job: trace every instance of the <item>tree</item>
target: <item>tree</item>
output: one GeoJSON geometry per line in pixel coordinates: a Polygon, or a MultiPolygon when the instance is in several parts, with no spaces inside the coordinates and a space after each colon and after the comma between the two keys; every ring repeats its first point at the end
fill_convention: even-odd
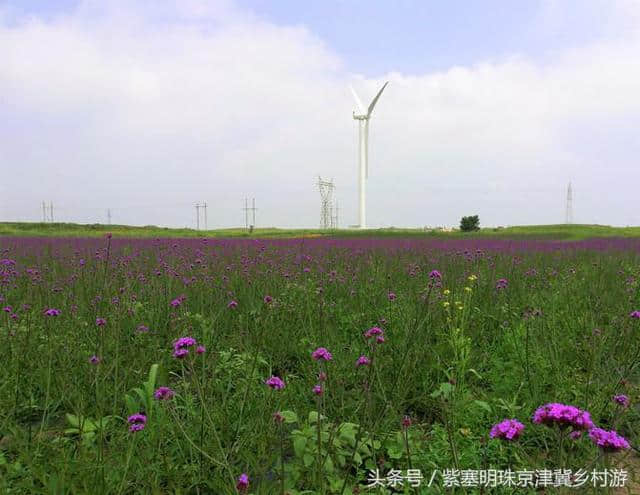
{"type": "Polygon", "coordinates": [[[460,225],[460,231],[467,232],[476,231],[480,229],[480,223],[478,215],[472,216],[465,216],[461,218],[460,225]]]}

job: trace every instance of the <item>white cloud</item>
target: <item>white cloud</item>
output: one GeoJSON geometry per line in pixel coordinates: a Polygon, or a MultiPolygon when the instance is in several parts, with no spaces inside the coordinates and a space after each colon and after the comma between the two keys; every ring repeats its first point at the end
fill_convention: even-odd
{"type": "MultiPolygon", "coordinates": [[[[314,226],[318,222],[319,196],[313,184],[318,174],[336,179],[344,226],[356,221],[356,127],[350,116],[352,105],[346,84],[351,79],[369,99],[385,79],[392,81],[373,114],[370,143],[369,218],[372,225],[454,224],[461,215],[478,212],[486,224],[554,222],[562,220],[562,192],[569,178],[574,180],[576,220],[623,224],[640,222],[631,209],[621,211],[619,203],[606,208],[597,193],[604,182],[632,200],[636,195],[629,176],[640,177],[634,165],[637,147],[626,153],[615,150],[616,160],[603,170],[601,160],[591,155],[595,125],[616,122],[631,133],[640,114],[639,36],[628,28],[622,38],[609,37],[589,46],[573,47],[540,64],[519,56],[431,74],[385,74],[373,81],[350,73],[338,55],[306,28],[272,25],[228,2],[175,1],[85,2],[73,13],[46,22],[35,18],[0,26],[0,113],[9,116],[0,127],[0,164],[15,178],[3,193],[2,216],[36,221],[41,199],[52,199],[59,207],[60,219],[104,222],[104,210],[109,206],[117,223],[180,225],[194,224],[194,201],[208,200],[210,225],[223,226],[242,224],[242,198],[256,196],[259,225],[314,226]]],[[[602,150],[611,138],[604,131],[597,148],[602,150]]],[[[633,14],[633,4],[623,4],[633,14]]]]}

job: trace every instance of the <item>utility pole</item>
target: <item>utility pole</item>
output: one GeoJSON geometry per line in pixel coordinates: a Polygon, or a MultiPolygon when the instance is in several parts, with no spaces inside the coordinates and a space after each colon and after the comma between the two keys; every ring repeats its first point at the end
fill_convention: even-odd
{"type": "Polygon", "coordinates": [[[54,203],[50,202],[50,219],[52,224],[54,221],[53,208],[53,204],[54,203]]]}
{"type": "Polygon", "coordinates": [[[111,212],[109,208],[107,211],[108,226],[109,225],[111,225],[111,212]]]}
{"type": "Polygon", "coordinates": [[[256,219],[255,214],[256,210],[255,203],[255,198],[253,198],[252,201],[252,209],[251,207],[252,213],[252,225],[255,229],[256,223],[256,219]]]}
{"type": "Polygon", "coordinates": [[[46,204],[44,200],[42,203],[43,221],[43,223],[45,223],[47,222],[46,211],[46,204]]]}
{"type": "Polygon", "coordinates": [[[245,198],[245,205],[243,209],[245,213],[245,228],[247,231],[249,227],[248,218],[248,210],[249,212],[248,204],[248,200],[249,199],[245,198]]]}
{"type": "Polygon", "coordinates": [[[196,230],[199,230],[199,220],[200,216],[199,212],[200,204],[198,203],[195,204],[197,220],[196,225],[196,230]]]}
{"type": "Polygon", "coordinates": [[[204,203],[203,201],[204,217],[204,227],[205,231],[208,230],[207,213],[207,205],[206,200],[204,203]]]}

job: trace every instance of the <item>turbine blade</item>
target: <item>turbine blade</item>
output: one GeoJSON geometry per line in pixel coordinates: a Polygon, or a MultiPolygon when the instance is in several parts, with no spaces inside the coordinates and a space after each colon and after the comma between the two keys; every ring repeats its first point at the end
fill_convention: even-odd
{"type": "Polygon", "coordinates": [[[351,91],[355,101],[357,107],[360,114],[364,114],[365,112],[365,108],[352,85],[348,85],[351,91]]]}
{"type": "Polygon", "coordinates": [[[371,114],[378,100],[388,83],[388,80],[382,87],[375,97],[372,101],[368,108],[367,115],[368,118],[371,114]]]}

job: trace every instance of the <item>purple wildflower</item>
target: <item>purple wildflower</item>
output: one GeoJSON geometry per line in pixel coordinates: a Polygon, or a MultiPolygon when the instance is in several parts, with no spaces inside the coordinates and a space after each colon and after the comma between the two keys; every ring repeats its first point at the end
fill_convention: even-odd
{"type": "Polygon", "coordinates": [[[394,301],[397,297],[396,293],[390,292],[389,291],[388,296],[389,301],[394,301]]]}
{"type": "Polygon", "coordinates": [[[50,309],[48,309],[43,313],[47,316],[58,316],[61,314],[61,310],[52,308],[50,309]]]}
{"type": "Polygon", "coordinates": [[[237,301],[233,300],[231,300],[227,305],[227,307],[231,309],[235,309],[238,305],[237,301]]]}
{"type": "Polygon", "coordinates": [[[273,420],[278,424],[279,424],[283,423],[285,418],[284,417],[279,411],[276,411],[273,415],[273,420]]]}
{"type": "Polygon", "coordinates": [[[632,318],[639,319],[640,319],[640,310],[635,310],[631,312],[629,316],[632,318]]]}
{"type": "Polygon", "coordinates": [[[623,394],[619,394],[621,395],[616,395],[612,398],[613,402],[614,402],[626,408],[629,404],[629,397],[623,394]]]}
{"type": "Polygon", "coordinates": [[[107,323],[105,318],[98,317],[97,319],[96,317],[96,325],[99,326],[103,326],[107,323]]]}
{"type": "Polygon", "coordinates": [[[134,414],[126,418],[130,426],[129,430],[131,433],[143,430],[145,427],[147,419],[145,415],[141,414],[134,414]]]}
{"type": "Polygon", "coordinates": [[[189,354],[189,350],[185,348],[180,348],[182,349],[178,349],[173,352],[173,357],[177,359],[180,359],[188,355],[189,354]]]}
{"type": "Polygon", "coordinates": [[[282,379],[276,376],[271,376],[267,381],[266,379],[265,384],[271,388],[275,390],[280,390],[284,388],[285,384],[282,379]]]}
{"type": "Polygon", "coordinates": [[[317,361],[320,360],[328,361],[332,360],[332,355],[327,349],[323,347],[318,347],[312,354],[312,358],[317,361]]]}
{"type": "Polygon", "coordinates": [[[613,430],[609,431],[599,428],[591,428],[588,435],[595,444],[606,452],[615,452],[630,448],[628,441],[623,437],[617,434],[617,432],[613,430]]]}
{"type": "Polygon", "coordinates": [[[137,331],[141,333],[145,333],[149,331],[149,329],[146,325],[142,325],[142,324],[137,327],[137,331]]]}
{"type": "Polygon", "coordinates": [[[242,473],[238,478],[236,486],[237,489],[240,494],[246,494],[249,486],[249,478],[247,474],[246,473],[242,473]]]}
{"type": "Polygon", "coordinates": [[[176,340],[173,344],[174,350],[177,350],[182,349],[187,347],[191,347],[197,345],[197,341],[193,338],[188,336],[189,337],[183,337],[176,340]]]}
{"type": "Polygon", "coordinates": [[[172,389],[168,387],[162,386],[157,389],[154,393],[154,398],[158,400],[168,400],[172,398],[175,394],[175,393],[172,389]]]}
{"type": "Polygon", "coordinates": [[[442,277],[441,273],[437,270],[432,270],[429,275],[429,278],[434,279],[441,279],[442,277]]]}
{"type": "Polygon", "coordinates": [[[272,296],[269,295],[265,295],[263,300],[265,304],[270,304],[273,300],[272,296]]]}
{"type": "Polygon", "coordinates": [[[581,410],[574,406],[557,403],[550,403],[538,408],[535,412],[533,418],[533,422],[537,424],[543,424],[550,426],[557,424],[562,427],[572,426],[574,430],[588,430],[595,427],[590,416],[589,412],[581,410]]]}
{"type": "Polygon", "coordinates": [[[500,290],[505,289],[508,287],[508,282],[507,280],[503,278],[504,279],[499,279],[496,284],[496,289],[500,290]]]}
{"type": "Polygon", "coordinates": [[[374,336],[379,336],[383,335],[384,331],[381,328],[377,327],[373,327],[371,328],[365,332],[364,336],[368,339],[374,336]]]}
{"type": "Polygon", "coordinates": [[[506,419],[501,422],[493,426],[490,431],[490,438],[501,438],[509,441],[516,440],[521,434],[525,427],[524,425],[515,419],[506,419]]]}
{"type": "Polygon", "coordinates": [[[315,385],[312,389],[313,394],[319,396],[323,395],[324,391],[322,386],[319,384],[317,385],[315,385]]]}
{"type": "Polygon", "coordinates": [[[369,365],[371,361],[370,360],[367,356],[363,355],[361,355],[358,359],[356,363],[356,366],[364,366],[369,365]]]}
{"type": "Polygon", "coordinates": [[[206,347],[203,345],[198,345],[196,349],[196,353],[200,355],[205,353],[206,351],[206,347]]]}
{"type": "Polygon", "coordinates": [[[408,429],[412,424],[411,416],[405,415],[402,420],[401,424],[402,424],[403,429],[408,429]]]}
{"type": "Polygon", "coordinates": [[[101,362],[101,358],[96,355],[92,355],[89,359],[89,362],[92,364],[96,365],[100,363],[101,362]]]}
{"type": "Polygon", "coordinates": [[[12,308],[11,306],[7,306],[2,309],[5,312],[10,313],[12,312],[12,308]]]}

